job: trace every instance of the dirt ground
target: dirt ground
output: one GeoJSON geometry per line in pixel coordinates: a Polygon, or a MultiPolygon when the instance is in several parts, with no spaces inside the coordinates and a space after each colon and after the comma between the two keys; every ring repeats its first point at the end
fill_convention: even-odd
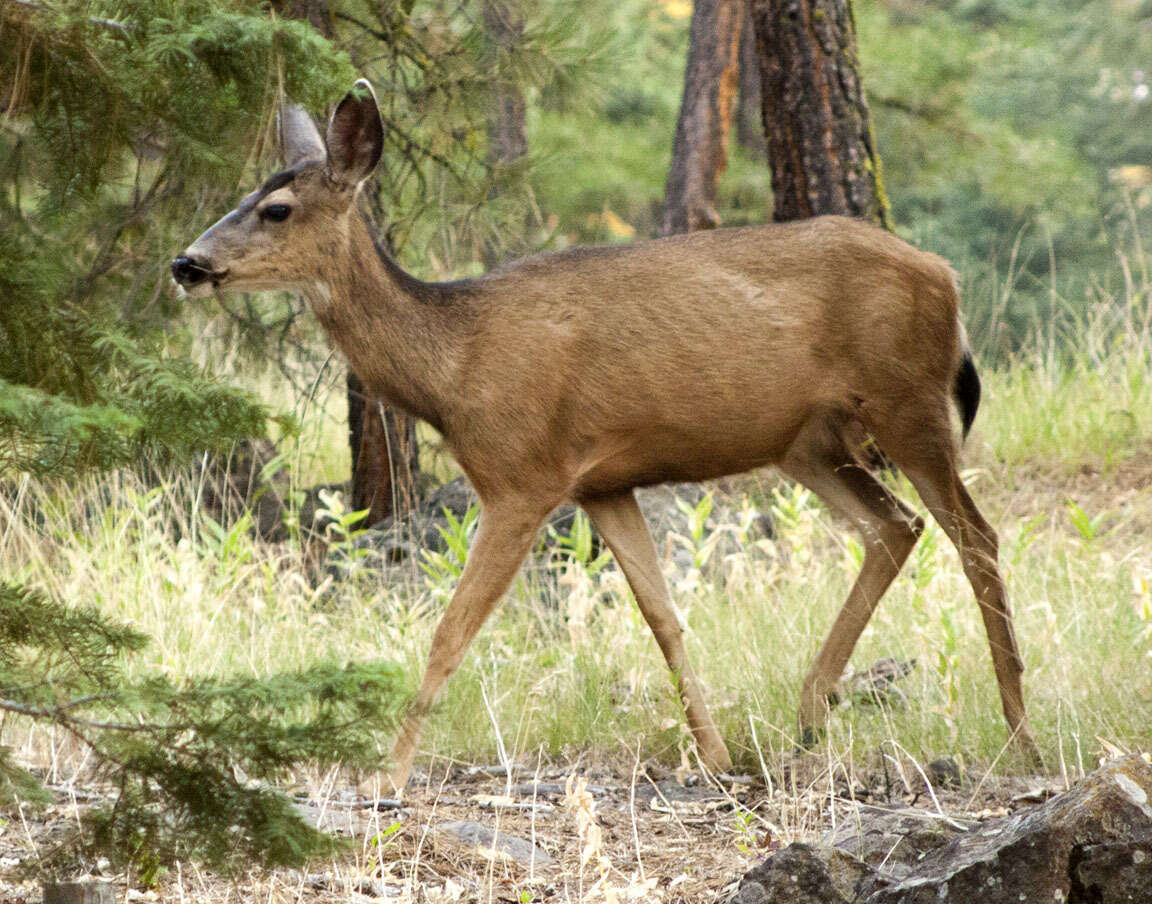
{"type": "MultiPolygon", "coordinates": [[[[845,820],[862,821],[879,809],[910,809],[926,820],[951,819],[968,824],[1034,804],[1066,787],[1059,779],[999,778],[982,773],[957,776],[950,760],[924,767],[878,755],[868,767],[824,761],[818,754],[799,754],[762,775],[709,778],[688,768],[674,772],[652,765],[557,763],[520,768],[445,765],[418,776],[400,801],[367,797],[331,778],[293,793],[308,819],[351,840],[346,856],[305,869],[255,872],[238,879],[225,879],[188,867],[166,871],[156,887],[143,890],[127,875],[109,875],[118,901],[238,902],[288,902],[374,904],[385,902],[627,902],[724,902],[736,891],[741,875],[762,858],[789,842],[816,840],[845,820]]],[[[35,904],[43,898],[39,886],[12,878],[18,865],[49,850],[74,829],[77,811],[100,800],[100,789],[56,785],[57,803],[45,812],[0,814],[0,904],[35,904]]]]}

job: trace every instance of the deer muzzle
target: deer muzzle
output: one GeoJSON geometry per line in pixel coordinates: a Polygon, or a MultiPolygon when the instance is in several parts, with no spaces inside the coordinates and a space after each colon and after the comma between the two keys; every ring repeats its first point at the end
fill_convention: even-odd
{"type": "Polygon", "coordinates": [[[173,260],[170,267],[173,278],[179,285],[186,288],[198,285],[212,278],[217,278],[221,275],[214,271],[209,264],[192,257],[182,255],[173,260]]]}

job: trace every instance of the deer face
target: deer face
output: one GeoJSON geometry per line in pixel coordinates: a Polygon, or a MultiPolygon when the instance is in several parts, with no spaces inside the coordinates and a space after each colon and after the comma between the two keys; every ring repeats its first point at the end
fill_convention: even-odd
{"type": "Polygon", "coordinates": [[[323,267],[335,242],[346,233],[357,190],[377,164],[383,145],[383,131],[374,95],[366,80],[359,80],[332,115],[325,145],[308,115],[298,108],[287,106],[281,110],[280,135],[287,168],[271,177],[171,262],[173,279],[187,294],[206,295],[216,290],[255,291],[281,289],[306,291],[322,279],[323,267]]]}

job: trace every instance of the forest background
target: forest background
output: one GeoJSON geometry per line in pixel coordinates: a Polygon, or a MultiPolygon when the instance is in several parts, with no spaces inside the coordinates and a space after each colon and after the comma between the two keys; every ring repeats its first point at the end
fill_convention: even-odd
{"type": "MultiPolygon", "coordinates": [[[[295,492],[349,475],[345,375],[299,300],[282,294],[181,302],[169,286],[170,258],[276,166],[275,108],[283,94],[321,115],[362,74],[373,80],[387,125],[384,160],[367,205],[384,238],[407,269],[426,280],[469,276],[516,255],[586,242],[627,242],[657,234],[683,82],[692,6],[683,0],[545,0],[525,5],[510,42],[487,14],[492,4],[463,2],[293,3],[8,0],[0,6],[0,469],[0,557],[7,632],[28,629],[13,613],[69,611],[75,603],[130,623],[154,639],[125,672],[134,680],[273,673],[288,664],[392,658],[411,681],[475,520],[459,525],[447,552],[411,561],[405,583],[370,577],[336,583],[314,568],[291,511],[282,543],[258,542],[247,523],[216,520],[201,510],[204,453],[225,455],[236,440],[270,433],[280,444],[266,471],[286,474],[295,492]],[[515,96],[523,102],[525,155],[494,157],[493,99],[515,96]]],[[[1083,760],[1094,741],[1140,746],[1152,721],[1148,444],[1152,431],[1152,333],[1145,254],[1152,206],[1152,6],[1144,2],[861,2],[854,4],[861,67],[894,231],[950,259],[961,275],[966,322],[985,374],[987,399],[967,454],[974,479],[1002,528],[1043,746],[1060,762],[1083,760]]],[[[562,752],[642,737],[643,755],[673,757],[686,747],[672,694],[624,591],[580,535],[564,536],[560,565],[527,573],[451,688],[427,745],[450,756],[505,747],[562,752]],[[575,604],[612,597],[595,618],[575,604]]],[[[746,760],[790,749],[794,688],[861,555],[804,493],[769,482],[748,489],[740,504],[770,511],[782,529],[782,547],[749,544],[747,557],[712,555],[724,534],[702,506],[670,544],[692,553],[675,589],[706,680],[716,689],[723,731],[746,760]]],[[[828,743],[841,751],[895,737],[918,758],[947,748],[974,762],[998,763],[1003,742],[977,617],[946,544],[929,532],[903,585],[864,640],[861,658],[893,652],[922,662],[913,706],[838,721],[828,743]]],[[[725,226],[769,222],[773,203],[756,102],[741,98],[716,206],[725,226]]],[[[45,701],[14,677],[44,664],[0,654],[0,686],[28,707],[45,701]]],[[[330,546],[353,541],[348,502],[329,496],[330,546]]],[[[420,465],[439,479],[454,473],[425,433],[420,465]]],[[[31,758],[48,741],[20,734],[31,758]]],[[[378,689],[402,680],[375,672],[378,689]]]]}

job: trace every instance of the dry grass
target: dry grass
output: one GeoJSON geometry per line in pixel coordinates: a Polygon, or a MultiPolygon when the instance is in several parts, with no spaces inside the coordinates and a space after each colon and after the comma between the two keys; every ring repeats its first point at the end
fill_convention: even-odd
{"type": "MultiPolygon", "coordinates": [[[[499,764],[485,768],[435,761],[408,790],[402,807],[375,809],[336,773],[304,777],[290,789],[309,818],[349,841],[346,855],[305,869],[258,872],[226,880],[188,866],[162,873],[154,889],[137,889],[131,875],[105,875],[128,901],[343,903],[395,901],[401,904],[571,902],[707,902],[727,900],[743,872],[774,850],[795,840],[809,840],[873,807],[913,806],[928,820],[951,818],[978,819],[1000,815],[1021,803],[1012,799],[1040,787],[1063,790],[1061,781],[1011,780],[969,772],[960,788],[928,790],[923,781],[924,766],[895,749],[890,754],[848,763],[819,754],[794,754],[773,773],[710,784],[680,785],[699,774],[665,770],[660,764],[621,757],[609,761],[554,763],[540,757],[508,776],[499,764]],[[445,827],[465,819],[537,849],[547,860],[516,860],[505,854],[500,840],[478,845],[462,842],[445,827]]],[[[37,818],[13,819],[0,834],[0,862],[10,862],[44,852],[71,829],[76,815],[107,791],[84,783],[82,770],[55,775],[59,804],[37,818]]],[[[38,898],[34,885],[0,881],[0,899],[24,902],[38,898]]]]}

